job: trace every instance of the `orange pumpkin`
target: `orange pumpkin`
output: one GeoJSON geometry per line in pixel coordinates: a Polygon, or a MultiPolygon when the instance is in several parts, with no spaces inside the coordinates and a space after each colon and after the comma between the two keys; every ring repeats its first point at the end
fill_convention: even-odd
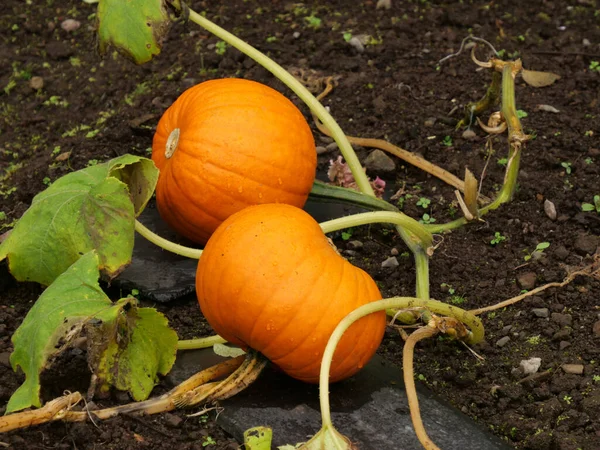
{"type": "MultiPolygon", "coordinates": [[[[328,339],[339,322],[350,312],[363,304],[381,299],[381,295],[373,279],[361,269],[354,266],[336,252],[315,220],[300,208],[282,204],[269,204],[249,207],[231,216],[217,229],[208,242],[199,260],[196,278],[197,295],[202,312],[215,331],[229,342],[259,351],[290,376],[308,382],[318,382],[321,361],[328,339]]],[[[385,313],[379,312],[365,317],[353,324],[344,335],[334,355],[330,377],[333,382],[353,375],[369,361],[381,342],[386,324],[385,313]]]]}
{"type": "Polygon", "coordinates": [[[160,120],[154,137],[152,158],[160,172],[156,193],[157,206],[162,218],[180,234],[196,242],[205,243],[220,223],[232,214],[250,205],[266,203],[284,203],[302,207],[306,201],[315,178],[316,154],[314,139],[305,118],[292,102],[275,90],[259,83],[241,79],[220,79],[205,82],[188,89],[169,107],[160,120]]]}

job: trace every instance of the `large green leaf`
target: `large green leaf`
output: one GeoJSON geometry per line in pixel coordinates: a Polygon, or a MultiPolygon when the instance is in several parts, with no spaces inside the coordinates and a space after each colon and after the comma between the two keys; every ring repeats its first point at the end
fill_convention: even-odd
{"type": "Polygon", "coordinates": [[[25,381],[10,398],[7,407],[7,412],[17,411],[32,406],[41,407],[39,395],[40,391],[39,376],[51,358],[61,351],[73,339],[78,336],[87,318],[107,308],[111,308],[112,303],[98,285],[98,257],[93,251],[83,256],[55,281],[51,286],[47,288],[30,310],[21,325],[13,335],[12,340],[14,347],[10,360],[14,370],[20,367],[26,375],[25,381]]]}
{"type": "Polygon", "coordinates": [[[158,380],[158,374],[166,375],[174,364],[178,338],[175,332],[168,327],[167,319],[153,308],[138,308],[136,299],[131,297],[112,303],[98,286],[98,258],[93,250],[83,256],[55,280],[39,298],[13,336],[14,351],[9,359],[15,371],[20,367],[26,375],[25,381],[12,396],[7,406],[7,413],[34,406],[40,407],[40,373],[84,331],[87,338],[88,364],[92,371],[92,391],[107,392],[111,386],[128,391],[135,400],[145,400],[158,380]]]}
{"type": "Polygon", "coordinates": [[[158,374],[164,375],[168,373],[175,361],[178,339],[176,333],[168,327],[168,321],[162,314],[151,308],[138,308],[136,300],[132,297],[118,301],[112,309],[96,316],[86,328],[87,335],[94,337],[88,345],[88,357],[91,366],[95,368],[95,391],[103,394],[113,386],[121,390],[128,391],[134,400],[139,401],[147,398],[158,380],[158,374]]]}
{"type": "Polygon", "coordinates": [[[153,192],[159,174],[151,160],[133,155],[125,155],[110,161],[71,173],[57,180],[48,188],[35,197],[31,206],[18,222],[6,240],[0,244],[0,261],[8,256],[10,272],[20,281],[33,281],[48,285],[82,255],[94,249],[98,252],[100,268],[109,279],[115,276],[130,262],[133,248],[135,218],[143,209],[153,192]]]}
{"type": "Polygon", "coordinates": [[[166,2],[162,0],[100,0],[97,12],[99,48],[101,54],[105,53],[110,45],[114,46],[118,51],[138,64],[145,63],[160,53],[162,42],[169,28],[170,20],[166,7],[166,2]]]}

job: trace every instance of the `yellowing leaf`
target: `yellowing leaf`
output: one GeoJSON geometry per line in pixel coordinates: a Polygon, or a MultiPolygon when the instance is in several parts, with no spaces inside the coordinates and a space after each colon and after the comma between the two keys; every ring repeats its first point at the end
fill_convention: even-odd
{"type": "Polygon", "coordinates": [[[124,155],[106,163],[89,167],[63,176],[34,198],[31,206],[20,219],[10,234],[0,245],[0,261],[8,256],[10,272],[20,281],[33,281],[46,285],[50,284],[82,255],[96,249],[101,270],[110,278],[116,276],[130,261],[133,248],[135,218],[142,210],[153,193],[158,175],[158,171],[151,160],[133,155],[124,155]]]}

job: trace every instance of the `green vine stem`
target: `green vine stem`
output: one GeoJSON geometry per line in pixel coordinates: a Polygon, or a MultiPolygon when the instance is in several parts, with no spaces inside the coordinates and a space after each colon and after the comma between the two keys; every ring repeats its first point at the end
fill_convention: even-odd
{"type": "MultiPolygon", "coordinates": [[[[515,100],[514,71],[513,64],[507,64],[503,67],[502,76],[502,114],[507,124],[508,128],[509,153],[503,186],[494,201],[479,210],[479,217],[480,217],[498,208],[503,204],[509,202],[512,198],[516,189],[518,174],[519,170],[522,145],[529,137],[523,133],[517,113],[515,100]]],[[[445,224],[428,224],[423,226],[432,234],[439,233],[456,229],[467,223],[467,221],[464,217],[445,224]]]]}
{"type": "Polygon", "coordinates": [[[228,342],[219,335],[209,336],[209,337],[187,340],[179,340],[177,344],[177,350],[191,350],[207,348],[214,346],[216,344],[223,344],[228,342]]]}
{"type": "Polygon", "coordinates": [[[480,116],[483,112],[497,103],[501,88],[502,75],[495,70],[492,75],[492,81],[485,95],[477,102],[468,104],[465,109],[465,117],[457,124],[456,129],[458,129],[464,126],[471,127],[474,118],[480,116]]]}
{"type": "Polygon", "coordinates": [[[426,300],[410,297],[394,297],[369,303],[356,309],[350,313],[337,325],[328,342],[322,359],[319,388],[320,392],[320,406],[322,418],[322,429],[334,429],[331,418],[329,395],[329,375],[334,352],[344,332],[355,322],[361,318],[374,312],[391,309],[396,310],[411,308],[425,308],[434,313],[446,316],[450,316],[460,321],[468,327],[470,331],[467,343],[474,344],[482,341],[484,337],[484,330],[481,320],[476,316],[462,309],[434,300],[426,300]]]}
{"type": "Polygon", "coordinates": [[[397,231],[409,249],[413,254],[415,261],[416,283],[416,296],[421,299],[428,300],[430,297],[429,266],[429,255],[428,250],[430,247],[426,246],[423,241],[417,243],[417,238],[399,225],[396,226],[397,231]]]}
{"type": "Polygon", "coordinates": [[[400,212],[382,211],[371,212],[356,214],[335,219],[321,223],[320,226],[325,234],[335,231],[352,227],[374,223],[390,223],[402,227],[403,231],[407,231],[414,235],[418,241],[414,241],[410,236],[408,239],[418,245],[426,249],[432,248],[432,236],[420,223],[408,216],[400,212]]]}
{"type": "Polygon", "coordinates": [[[157,235],[137,220],[135,222],[135,230],[142,236],[154,244],[166,250],[179,255],[193,259],[199,259],[203,250],[186,247],[172,242],[157,235]]]}
{"type": "Polygon", "coordinates": [[[325,108],[307,89],[286,70],[268,57],[247,43],[190,9],[189,14],[189,19],[237,49],[255,61],[269,71],[293,91],[299,97],[330,131],[352,173],[361,192],[374,196],[373,190],[352,147],[341,128],[325,108]]]}

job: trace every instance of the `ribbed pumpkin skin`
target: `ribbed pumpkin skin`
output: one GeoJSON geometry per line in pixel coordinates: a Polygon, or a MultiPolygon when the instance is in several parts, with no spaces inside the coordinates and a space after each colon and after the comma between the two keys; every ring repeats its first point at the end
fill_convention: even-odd
{"type": "Polygon", "coordinates": [[[284,203],[302,207],[306,201],[315,177],[316,157],[314,138],[304,117],[291,101],[275,90],[256,82],[239,79],[220,79],[205,82],[186,90],[167,110],[159,121],[153,141],[152,159],[160,170],[156,193],[157,206],[162,218],[180,234],[196,242],[205,243],[220,223],[232,214],[250,205],[268,203],[284,203]],[[180,130],[177,148],[169,159],[165,155],[167,141],[174,128],[180,130]]]}
{"type": "MultiPolygon", "coordinates": [[[[375,283],[367,273],[346,261],[331,247],[316,221],[302,210],[288,205],[272,204],[249,207],[233,215],[219,227],[208,242],[199,261],[196,279],[197,295],[202,312],[216,332],[230,342],[259,351],[290,376],[306,382],[318,382],[321,361],[328,339],[339,322],[350,312],[363,304],[381,299],[381,295],[375,283]]],[[[331,372],[331,381],[341,380],[354,374],[368,362],[380,344],[385,328],[385,312],[380,312],[362,318],[347,330],[335,352],[331,372]]]]}

